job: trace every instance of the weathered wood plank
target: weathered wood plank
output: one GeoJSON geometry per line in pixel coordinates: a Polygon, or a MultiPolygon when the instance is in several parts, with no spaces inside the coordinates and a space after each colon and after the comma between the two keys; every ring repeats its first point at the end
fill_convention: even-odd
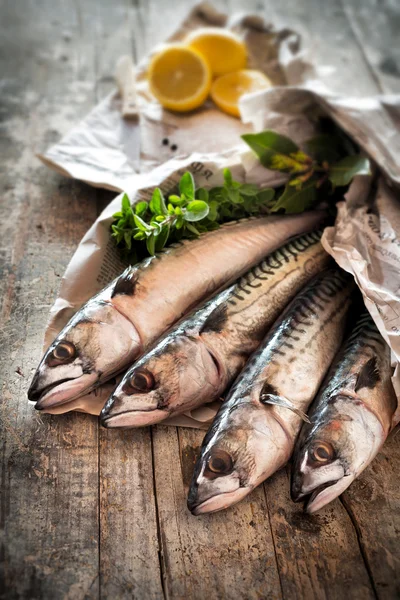
{"type": "Polygon", "coordinates": [[[100,558],[101,583],[100,597],[124,599],[133,598],[145,598],[150,600],[163,598],[159,560],[155,501],[153,483],[152,455],[150,429],[145,429],[122,432],[102,430],[100,437],[100,541],[101,545],[100,558]]]}
{"type": "Polygon", "coordinates": [[[360,599],[375,598],[367,569],[361,557],[356,532],[349,517],[338,499],[318,514],[312,516],[304,514],[301,506],[292,503],[289,496],[288,468],[274,475],[264,486],[266,495],[283,593],[285,598],[330,599],[342,599],[345,593],[347,598],[360,599]]]}
{"type": "MultiPolygon", "coordinates": [[[[160,568],[152,459],[152,443],[149,429],[127,432],[99,429],[100,444],[99,448],[100,530],[100,598],[145,598],[150,600],[163,598],[162,580],[160,568]]],[[[115,63],[120,56],[134,51],[138,58],[142,57],[156,41],[153,36],[147,36],[145,26],[150,22],[142,17],[147,8],[145,3],[130,5],[124,0],[120,0],[114,3],[112,12],[107,3],[98,3],[95,10],[98,25],[95,42],[98,78],[96,85],[97,102],[115,87],[114,78],[115,63]]]]}
{"type": "Polygon", "coordinates": [[[400,459],[400,439],[399,430],[395,430],[378,456],[366,470],[341,497],[342,502],[355,526],[368,568],[372,576],[378,597],[384,599],[396,598],[400,597],[400,546],[399,542],[400,520],[400,491],[398,483],[398,467],[400,459]]]}
{"type": "Polygon", "coordinates": [[[399,42],[400,20],[400,4],[395,0],[347,0],[341,3],[354,32],[356,38],[370,68],[378,88],[385,93],[400,93],[400,46],[399,42]]]}
{"type": "Polygon", "coordinates": [[[69,415],[62,418],[41,417],[27,402],[26,389],[41,353],[42,338],[48,312],[67,262],[77,243],[96,215],[96,192],[81,184],[66,181],[44,169],[34,156],[35,150],[42,149],[70,128],[77,116],[85,114],[94,101],[93,85],[80,82],[82,76],[94,81],[93,54],[90,48],[90,31],[85,32],[86,23],[77,24],[73,1],[57,6],[46,0],[34,4],[6,2],[1,5],[2,34],[0,55],[2,79],[1,105],[2,129],[0,152],[3,193],[0,218],[0,246],[3,259],[2,282],[0,369],[3,383],[1,409],[1,480],[2,486],[0,529],[2,570],[0,596],[10,598],[96,598],[98,594],[98,535],[97,422],[89,416],[69,415]]]}
{"type": "Polygon", "coordinates": [[[153,431],[156,486],[166,597],[173,598],[234,600],[239,599],[282,598],[266,504],[262,488],[257,489],[251,496],[236,506],[219,513],[197,517],[191,515],[186,506],[187,492],[194,464],[204,433],[196,430],[156,427],[153,431]]]}

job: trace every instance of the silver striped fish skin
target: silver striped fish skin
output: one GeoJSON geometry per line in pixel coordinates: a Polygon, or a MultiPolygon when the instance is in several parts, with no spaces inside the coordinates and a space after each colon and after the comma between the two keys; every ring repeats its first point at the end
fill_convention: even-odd
{"type": "Polygon", "coordinates": [[[305,501],[305,510],[309,513],[315,513],[341,494],[370,463],[381,448],[391,429],[397,402],[391,381],[390,349],[383,339],[369,314],[365,313],[361,317],[340,352],[310,410],[311,424],[304,424],[296,444],[291,481],[291,493],[293,501],[305,501]]]}
{"type": "Polygon", "coordinates": [[[193,240],[187,240],[171,247],[159,255],[145,260],[138,265],[129,268],[118,278],[86,303],[69,322],[50,346],[41,360],[28,392],[28,398],[36,403],[36,408],[41,410],[67,403],[89,392],[127,367],[152,343],[175,322],[201,301],[231,282],[255,264],[268,252],[280,245],[294,234],[312,229],[319,224],[324,215],[316,212],[290,217],[265,217],[229,223],[216,231],[209,232],[193,240]]]}
{"type": "Polygon", "coordinates": [[[315,275],[327,267],[332,260],[322,247],[320,241],[322,230],[299,236],[266,257],[232,286],[218,295],[183,321],[159,341],[150,351],[140,358],[126,374],[120,384],[104,407],[101,416],[103,425],[107,427],[137,427],[157,423],[169,417],[218,399],[233,381],[243,367],[250,354],[256,350],[270,327],[295,294],[315,275]]]}
{"type": "Polygon", "coordinates": [[[301,423],[343,338],[347,311],[350,305],[354,284],[352,278],[337,269],[331,269],[316,276],[294,299],[266,337],[260,348],[251,358],[237,379],[204,440],[199,458],[196,464],[188,499],[188,508],[196,515],[223,509],[241,500],[253,489],[285,464],[290,458],[301,423]]]}

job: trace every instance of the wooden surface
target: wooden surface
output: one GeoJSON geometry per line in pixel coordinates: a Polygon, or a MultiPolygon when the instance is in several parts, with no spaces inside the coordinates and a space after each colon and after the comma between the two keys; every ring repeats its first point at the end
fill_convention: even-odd
{"type": "MultiPolygon", "coordinates": [[[[39,357],[44,327],[64,270],[80,238],[113,194],[56,176],[40,164],[34,155],[58,139],[113,87],[112,73],[117,56],[134,49],[139,57],[170,32],[192,3],[185,1],[129,0],[4,0],[0,5],[0,229],[0,334],[1,414],[0,598],[46,599],[133,598],[137,599],[338,598],[398,598],[400,594],[399,493],[400,435],[394,434],[376,460],[343,496],[316,516],[306,516],[288,498],[288,471],[282,470],[240,504],[216,515],[193,517],[186,509],[186,493],[202,432],[162,427],[122,433],[100,429],[96,418],[75,413],[56,418],[36,413],[26,400],[26,391],[39,357]]],[[[223,10],[255,10],[276,23],[299,29],[318,63],[335,65],[337,72],[326,75],[339,91],[358,95],[400,91],[399,0],[267,0],[227,0],[216,5],[223,10]]]]}

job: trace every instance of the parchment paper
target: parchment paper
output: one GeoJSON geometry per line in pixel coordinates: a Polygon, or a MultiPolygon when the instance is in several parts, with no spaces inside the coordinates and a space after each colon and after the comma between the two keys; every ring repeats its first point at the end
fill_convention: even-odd
{"type": "MultiPolygon", "coordinates": [[[[211,103],[189,115],[176,115],[164,110],[149,97],[144,78],[147,60],[139,68],[139,84],[141,136],[141,175],[133,171],[129,121],[124,121],[120,114],[120,99],[113,93],[60,142],[41,157],[44,162],[62,173],[88,182],[94,185],[127,192],[133,204],[139,199],[149,199],[154,187],[159,186],[166,194],[172,190],[185,169],[192,171],[199,186],[218,185],[222,179],[221,170],[229,165],[236,180],[274,186],[281,185],[286,177],[263,168],[240,141],[241,132],[270,128],[287,135],[300,144],[315,134],[319,116],[329,116],[344,129],[379,166],[377,180],[372,186],[370,178],[356,177],[344,202],[340,203],[336,225],[324,231],[323,244],[341,267],[353,274],[373,318],[392,350],[394,366],[400,359],[400,230],[399,195],[395,185],[400,183],[400,96],[382,96],[363,98],[340,97],[333,94],[318,82],[318,74],[301,54],[298,34],[287,30],[276,31],[256,17],[227,18],[203,4],[195,8],[173,37],[179,39],[192,28],[206,25],[229,26],[244,35],[250,48],[251,65],[263,69],[277,86],[269,90],[245,97],[241,103],[242,122],[214,109],[211,103]],[[178,146],[179,157],[171,157],[172,142],[178,146]],[[167,136],[171,145],[164,147],[161,142],[167,136]]],[[[124,269],[109,233],[112,214],[120,208],[121,196],[117,196],[85,235],[69,265],[63,278],[59,296],[52,308],[45,340],[47,346],[73,314],[84,302],[124,269]]],[[[110,386],[105,386],[95,393],[52,411],[79,410],[98,414],[110,392],[110,386]]],[[[219,403],[212,403],[166,423],[206,428],[216,413],[219,403]]],[[[400,374],[397,366],[393,382],[400,397],[400,374]]]]}

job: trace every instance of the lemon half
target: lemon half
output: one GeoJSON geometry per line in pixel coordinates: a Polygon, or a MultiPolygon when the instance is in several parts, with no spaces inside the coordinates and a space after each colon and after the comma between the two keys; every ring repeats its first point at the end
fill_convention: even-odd
{"type": "Polygon", "coordinates": [[[240,115],[238,104],[241,97],[245,94],[254,92],[266,89],[272,86],[271,81],[262,72],[255,70],[249,70],[244,69],[221,76],[215,80],[211,88],[211,97],[217,106],[226,113],[239,117],[240,115]]]}
{"type": "Polygon", "coordinates": [[[185,40],[187,45],[201,53],[207,61],[211,69],[213,76],[219,76],[234,71],[245,68],[247,57],[247,52],[245,43],[235,34],[225,29],[214,27],[198,29],[189,34],[185,40]]]}
{"type": "Polygon", "coordinates": [[[156,55],[151,61],[148,72],[148,79],[151,92],[164,107],[173,111],[184,112],[192,110],[203,104],[209,94],[211,83],[211,72],[207,62],[198,51],[182,44],[171,44],[156,55]]]}

